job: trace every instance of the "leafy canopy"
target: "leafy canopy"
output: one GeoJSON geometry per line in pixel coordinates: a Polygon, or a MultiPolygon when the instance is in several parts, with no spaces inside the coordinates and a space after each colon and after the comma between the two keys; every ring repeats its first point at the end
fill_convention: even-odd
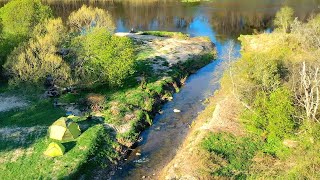
{"type": "Polygon", "coordinates": [[[4,66],[8,74],[11,78],[10,83],[14,85],[21,84],[19,83],[35,84],[43,82],[46,77],[50,74],[54,79],[56,84],[64,84],[68,81],[70,73],[70,69],[68,65],[64,62],[61,56],[57,55],[59,45],[65,33],[62,21],[61,19],[51,19],[42,24],[37,25],[32,33],[33,37],[26,43],[22,44],[11,53],[6,64],[4,66]]]}
{"type": "Polygon", "coordinates": [[[35,26],[40,23],[51,17],[52,17],[52,13],[51,9],[47,6],[41,4],[40,0],[13,0],[4,5],[0,10],[0,18],[2,21],[2,41],[0,44],[0,67],[4,64],[7,56],[13,49],[15,47],[20,43],[25,41],[29,38],[32,31],[35,26]]]}
{"type": "Polygon", "coordinates": [[[110,15],[107,11],[98,8],[88,7],[84,4],[79,10],[71,13],[68,19],[68,23],[70,27],[71,31],[78,32],[85,32],[92,28],[96,28],[95,27],[99,28],[104,27],[107,31],[112,32],[114,31],[115,27],[115,26],[110,15]]]}
{"type": "Polygon", "coordinates": [[[75,66],[75,75],[81,84],[92,85],[93,83],[104,84],[108,84],[114,86],[122,85],[123,81],[131,74],[133,73],[134,69],[135,60],[134,55],[134,50],[132,42],[129,38],[123,37],[114,36],[109,33],[105,28],[94,28],[85,35],[81,35],[72,40],[72,48],[75,53],[77,57],[74,62],[75,66]]]}
{"type": "Polygon", "coordinates": [[[284,7],[280,9],[281,10],[277,12],[274,22],[275,25],[278,29],[279,30],[285,33],[289,31],[290,27],[290,25],[293,21],[294,19],[293,14],[294,16],[294,10],[292,8],[288,7],[284,7]]]}

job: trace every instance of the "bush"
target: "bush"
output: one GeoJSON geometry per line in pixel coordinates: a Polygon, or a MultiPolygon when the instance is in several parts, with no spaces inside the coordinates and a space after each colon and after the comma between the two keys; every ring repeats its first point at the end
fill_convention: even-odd
{"type": "Polygon", "coordinates": [[[320,42],[318,37],[320,36],[320,14],[318,14],[318,15],[311,19],[306,23],[301,22],[296,19],[294,21],[291,27],[291,32],[294,36],[293,37],[298,39],[299,42],[304,49],[309,51],[313,53],[310,53],[316,57],[313,58],[318,59],[318,53],[313,52],[316,51],[320,52],[319,51],[320,47],[320,42]]]}
{"type": "Polygon", "coordinates": [[[278,11],[275,18],[274,23],[277,28],[284,33],[287,33],[290,29],[291,23],[292,23],[294,19],[293,14],[294,16],[294,10],[292,8],[288,7],[284,7],[279,10],[281,11],[278,11]]]}
{"type": "Polygon", "coordinates": [[[68,19],[68,23],[71,29],[71,31],[78,32],[83,32],[83,33],[95,27],[100,28],[104,27],[107,31],[112,32],[115,30],[115,26],[113,22],[111,17],[108,12],[102,9],[90,7],[85,6],[84,4],[79,10],[71,13],[68,19]]]}
{"type": "Polygon", "coordinates": [[[79,84],[86,86],[90,86],[96,84],[108,84],[111,86],[121,86],[126,78],[131,75],[134,71],[134,50],[132,41],[128,38],[124,37],[119,37],[111,35],[105,28],[93,28],[89,33],[85,35],[81,35],[77,37],[72,40],[72,50],[77,56],[73,63],[75,67],[75,76],[79,84]]]}
{"type": "Polygon", "coordinates": [[[0,59],[1,57],[0,66],[1,66],[5,63],[4,60],[9,53],[20,43],[28,39],[34,27],[38,24],[42,22],[51,17],[52,17],[52,13],[51,9],[47,6],[43,5],[39,0],[13,0],[4,5],[0,10],[0,19],[2,19],[3,29],[3,41],[0,45],[0,59]]]}
{"type": "Polygon", "coordinates": [[[70,68],[57,53],[60,42],[62,40],[64,32],[64,28],[61,19],[53,19],[45,22],[45,24],[40,24],[36,26],[32,34],[32,38],[26,43],[24,43],[14,50],[10,55],[4,67],[6,71],[10,78],[11,76],[10,83],[12,85],[17,85],[22,83],[31,84],[36,84],[43,83],[45,79],[48,75],[53,76],[55,84],[62,85],[68,84],[70,76],[70,68]]]}
{"type": "Polygon", "coordinates": [[[236,72],[233,78],[236,83],[235,85],[242,100],[250,104],[254,101],[255,97],[259,92],[263,92],[267,93],[271,92],[279,87],[282,82],[282,79],[284,75],[284,68],[281,61],[277,58],[271,57],[268,55],[263,53],[261,54],[257,54],[251,55],[253,54],[244,55],[243,58],[236,62],[233,68],[236,72]]]}
{"type": "Polygon", "coordinates": [[[273,92],[269,95],[262,92],[257,95],[253,107],[253,111],[246,110],[242,117],[242,118],[246,120],[248,130],[265,138],[267,142],[266,148],[266,152],[273,154],[278,153],[283,150],[282,148],[282,143],[283,139],[292,135],[294,131],[295,122],[293,118],[294,108],[291,93],[288,89],[284,88],[279,88],[273,92]]]}

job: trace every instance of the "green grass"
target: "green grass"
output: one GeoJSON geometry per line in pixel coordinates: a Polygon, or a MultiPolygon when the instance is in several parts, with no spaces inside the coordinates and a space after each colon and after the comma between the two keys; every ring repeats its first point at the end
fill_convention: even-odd
{"type": "MultiPolygon", "coordinates": [[[[50,125],[57,119],[65,115],[65,110],[53,107],[53,100],[40,100],[34,96],[30,96],[30,106],[24,109],[14,110],[6,112],[0,114],[0,128],[10,128],[21,127],[30,128],[40,126],[43,128],[39,133],[34,133],[24,134],[24,141],[0,138],[0,175],[0,179],[49,179],[53,177],[58,179],[71,178],[78,178],[80,174],[85,178],[90,178],[98,167],[108,168],[119,159],[119,155],[116,149],[120,149],[118,142],[122,143],[129,146],[136,141],[139,134],[148,126],[152,124],[152,119],[154,114],[160,107],[165,98],[171,97],[173,93],[178,91],[179,87],[173,86],[176,82],[194,72],[212,61],[214,57],[213,54],[205,54],[172,67],[172,71],[168,74],[162,73],[155,74],[147,57],[154,52],[144,49],[137,54],[136,72],[125,82],[124,86],[115,88],[103,86],[88,88],[81,91],[80,94],[66,94],[59,97],[59,102],[64,103],[76,103],[82,105],[84,99],[89,93],[93,93],[105,96],[106,100],[105,108],[102,112],[103,122],[81,119],[79,123],[81,127],[86,126],[90,126],[75,142],[71,143],[65,144],[67,151],[64,156],[55,158],[48,158],[42,154],[51,141],[47,136],[47,132],[46,127],[50,125]],[[128,130],[123,133],[119,133],[114,137],[115,132],[108,131],[100,124],[104,123],[112,124],[118,127],[122,125],[129,124],[128,130]],[[136,77],[144,77],[143,82],[137,82],[136,77]],[[162,101],[160,97],[164,97],[162,101]]],[[[150,32],[150,34],[161,36],[185,38],[188,36],[179,33],[159,32],[150,32]]],[[[158,57],[156,60],[168,66],[167,61],[158,57]]],[[[3,91],[7,91],[6,87],[2,87],[3,91]]]]}
{"type": "MultiPolygon", "coordinates": [[[[4,151],[0,151],[0,156],[3,162],[0,165],[0,179],[42,179],[50,179],[54,177],[58,179],[63,178],[67,178],[78,177],[79,173],[84,174],[90,174],[89,169],[83,168],[86,163],[96,164],[95,163],[113,164],[112,160],[118,158],[118,153],[112,148],[116,147],[112,139],[105,130],[102,125],[97,125],[90,128],[86,131],[74,142],[68,145],[67,151],[64,156],[54,158],[46,157],[43,153],[51,141],[45,137],[38,139],[35,143],[28,147],[12,150],[8,152],[4,151]],[[110,158],[109,162],[101,162],[90,159],[94,156],[101,156],[110,158]],[[101,151],[97,152],[98,147],[105,147],[101,151]],[[105,146],[101,146],[102,143],[105,146]],[[84,170],[80,172],[79,170],[84,170]]],[[[105,157],[100,159],[106,159],[105,157]]]]}
{"type": "Polygon", "coordinates": [[[18,109],[0,113],[0,128],[3,127],[13,127],[11,126],[28,127],[35,126],[37,125],[48,126],[54,122],[57,119],[64,115],[65,115],[65,111],[63,109],[59,108],[54,108],[53,106],[53,102],[50,100],[43,100],[41,101],[33,104],[25,109],[18,109]]]}
{"type": "Polygon", "coordinates": [[[212,170],[210,174],[214,177],[225,177],[239,179],[246,179],[249,169],[249,168],[252,163],[252,159],[259,148],[260,150],[261,143],[253,138],[251,137],[237,137],[230,134],[224,133],[217,134],[211,134],[208,138],[203,141],[202,147],[211,154],[212,162],[215,162],[217,164],[217,168],[212,170]]]}
{"type": "Polygon", "coordinates": [[[192,58],[194,59],[190,59],[182,63],[183,62],[179,62],[172,67],[172,71],[168,74],[172,77],[176,79],[180,79],[185,77],[189,75],[190,74],[194,73],[201,68],[208,64],[214,59],[215,59],[215,54],[211,53],[207,53],[207,54],[200,55],[197,57],[192,58]]]}
{"type": "Polygon", "coordinates": [[[145,31],[144,30],[143,35],[150,35],[162,37],[171,37],[185,39],[189,37],[189,36],[190,35],[179,32],[175,32],[161,31],[145,31]]]}

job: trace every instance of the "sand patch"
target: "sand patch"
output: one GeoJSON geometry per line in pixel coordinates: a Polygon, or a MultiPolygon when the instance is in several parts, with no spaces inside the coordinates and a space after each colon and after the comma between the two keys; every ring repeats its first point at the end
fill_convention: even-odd
{"type": "Polygon", "coordinates": [[[155,72],[165,72],[169,70],[171,66],[180,62],[184,62],[197,56],[213,52],[215,48],[214,44],[208,38],[200,37],[189,38],[183,39],[184,38],[165,37],[161,37],[150,35],[146,35],[127,33],[116,33],[117,36],[124,36],[132,38],[134,41],[139,42],[140,46],[140,52],[148,51],[149,52],[153,52],[148,55],[144,57],[152,62],[152,67],[155,72]]]}

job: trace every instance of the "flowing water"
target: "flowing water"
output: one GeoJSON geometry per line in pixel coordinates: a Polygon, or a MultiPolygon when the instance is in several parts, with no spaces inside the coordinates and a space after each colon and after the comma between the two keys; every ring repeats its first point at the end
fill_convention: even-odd
{"type": "MultiPolygon", "coordinates": [[[[189,77],[185,85],[180,92],[175,94],[173,101],[166,103],[162,109],[162,114],[156,115],[153,126],[143,132],[141,135],[142,140],[112,177],[112,179],[141,179],[142,177],[152,179],[156,179],[159,171],[174,157],[176,151],[184,140],[188,132],[192,122],[205,107],[202,102],[213,94],[219,87],[219,82],[224,70],[223,62],[220,58],[227,44],[231,40],[236,40],[240,34],[251,34],[257,31],[267,31],[271,29],[272,25],[272,20],[275,14],[282,6],[287,5],[294,8],[296,16],[304,20],[311,14],[319,11],[320,0],[216,0],[212,2],[190,3],[183,3],[178,0],[125,0],[99,1],[69,0],[63,1],[45,0],[53,9],[56,15],[66,20],[70,13],[85,4],[107,9],[112,16],[119,32],[128,31],[132,28],[139,30],[160,30],[186,32],[194,36],[209,36],[213,43],[215,43],[218,51],[218,59],[214,61],[189,77]],[[174,113],[172,109],[180,109],[181,113],[174,113]]],[[[239,53],[241,45],[236,41],[236,51],[239,53]]]]}
{"type": "MultiPolygon", "coordinates": [[[[167,103],[163,106],[161,114],[156,115],[153,126],[141,133],[142,140],[133,151],[126,162],[120,168],[112,178],[113,179],[141,179],[142,177],[156,179],[159,171],[173,158],[179,146],[183,141],[187,134],[190,126],[192,122],[205,107],[204,100],[213,95],[214,91],[219,88],[219,81],[223,73],[224,65],[223,61],[219,58],[201,69],[195,74],[191,75],[186,82],[186,83],[179,93],[174,94],[173,101],[167,103]],[[174,109],[182,110],[180,113],[174,113],[174,109]]],[[[185,31],[193,36],[209,36],[216,45],[219,54],[222,54],[228,41],[222,43],[216,40],[216,35],[208,22],[205,18],[200,15],[191,22],[185,31]]],[[[240,44],[236,44],[236,51],[239,52],[240,48],[240,44]]]]}

